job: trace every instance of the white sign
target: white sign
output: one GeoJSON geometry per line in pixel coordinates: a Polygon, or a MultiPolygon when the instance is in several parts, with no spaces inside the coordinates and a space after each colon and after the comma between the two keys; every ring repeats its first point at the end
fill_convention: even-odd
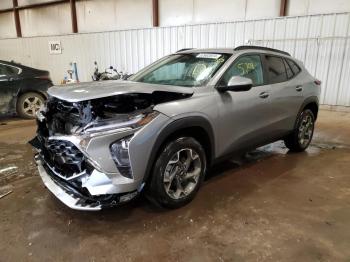
{"type": "Polygon", "coordinates": [[[49,41],[49,53],[52,54],[62,54],[61,42],[59,41],[49,41]]]}
{"type": "Polygon", "coordinates": [[[221,54],[204,53],[203,53],[199,53],[196,57],[198,58],[211,59],[217,59],[222,56],[221,55],[221,54]]]}

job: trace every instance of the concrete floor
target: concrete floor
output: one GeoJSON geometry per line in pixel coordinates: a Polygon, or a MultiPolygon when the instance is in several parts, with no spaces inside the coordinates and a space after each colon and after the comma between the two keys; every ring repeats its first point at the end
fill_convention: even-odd
{"type": "Polygon", "coordinates": [[[10,190],[14,191],[0,200],[0,261],[213,261],[350,261],[350,113],[321,111],[312,146],[305,153],[288,154],[282,143],[278,142],[253,152],[239,160],[225,162],[214,168],[194,201],[185,207],[177,210],[161,210],[153,208],[148,202],[142,199],[131,205],[95,213],[87,213],[70,210],[53,197],[44,187],[38,175],[33,161],[31,147],[25,143],[34,135],[35,129],[33,121],[14,120],[0,121],[0,169],[15,167],[0,172],[0,194],[10,190]]]}

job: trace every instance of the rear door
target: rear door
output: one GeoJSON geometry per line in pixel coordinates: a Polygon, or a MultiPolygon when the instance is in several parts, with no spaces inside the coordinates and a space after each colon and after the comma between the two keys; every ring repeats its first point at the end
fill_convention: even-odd
{"type": "Polygon", "coordinates": [[[0,63],[0,114],[6,114],[15,111],[14,97],[16,96],[18,88],[17,89],[18,81],[18,74],[20,70],[19,68],[3,64],[0,63]]]}
{"type": "Polygon", "coordinates": [[[275,55],[265,55],[264,64],[266,69],[267,79],[270,86],[270,100],[269,104],[270,112],[270,133],[274,136],[281,136],[287,133],[293,129],[296,117],[303,99],[302,94],[302,85],[300,85],[295,73],[283,57],[275,55]]]}

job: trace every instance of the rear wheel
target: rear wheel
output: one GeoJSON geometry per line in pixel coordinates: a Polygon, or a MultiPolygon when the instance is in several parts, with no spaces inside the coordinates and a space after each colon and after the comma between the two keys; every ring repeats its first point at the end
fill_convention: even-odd
{"type": "Polygon", "coordinates": [[[45,100],[43,96],[37,93],[31,92],[23,94],[18,98],[17,105],[17,112],[20,117],[29,119],[34,118],[35,118],[36,114],[36,113],[41,107],[44,103],[45,100]]]}
{"type": "Polygon", "coordinates": [[[203,148],[198,141],[191,137],[180,137],[168,143],[160,154],[155,164],[147,194],[152,201],[161,206],[169,208],[177,208],[185,205],[193,199],[197,192],[204,177],[206,169],[206,156],[203,148]]]}
{"type": "Polygon", "coordinates": [[[294,152],[299,152],[303,151],[308,147],[311,142],[313,136],[314,128],[314,124],[315,120],[314,115],[311,110],[307,109],[303,111],[302,111],[297,120],[295,128],[293,132],[289,136],[285,138],[284,142],[288,149],[289,149],[294,152]]]}

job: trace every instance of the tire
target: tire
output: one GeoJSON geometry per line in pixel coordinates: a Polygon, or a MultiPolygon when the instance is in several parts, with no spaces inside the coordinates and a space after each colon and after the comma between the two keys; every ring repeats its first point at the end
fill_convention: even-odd
{"type": "Polygon", "coordinates": [[[314,115],[312,111],[308,109],[304,109],[300,114],[297,119],[293,132],[284,139],[284,142],[286,146],[290,151],[295,152],[301,152],[305,150],[309,145],[311,142],[313,136],[314,130],[315,119],[314,115]]]}
{"type": "Polygon", "coordinates": [[[44,97],[41,95],[37,93],[33,92],[23,94],[18,98],[17,103],[17,114],[22,118],[30,119],[34,119],[36,117],[36,113],[44,103],[45,101],[44,97]]]}
{"type": "Polygon", "coordinates": [[[183,206],[190,202],[195,196],[205,176],[207,166],[206,155],[202,146],[198,141],[191,137],[180,137],[166,144],[156,160],[150,180],[149,186],[146,193],[151,202],[159,206],[167,208],[178,208],[183,206]],[[182,188],[183,192],[181,193],[182,188]]]}

